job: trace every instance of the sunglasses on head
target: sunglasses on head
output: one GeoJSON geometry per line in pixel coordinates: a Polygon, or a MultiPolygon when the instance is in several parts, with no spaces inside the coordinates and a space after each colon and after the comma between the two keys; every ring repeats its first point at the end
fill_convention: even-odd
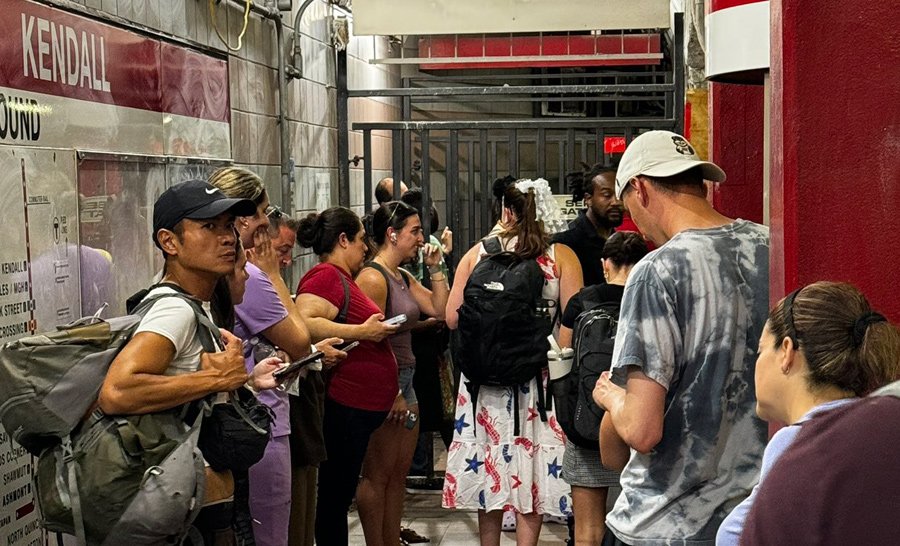
{"type": "Polygon", "coordinates": [[[393,219],[396,214],[397,211],[400,207],[400,202],[394,202],[394,206],[392,211],[387,221],[387,226],[390,227],[393,219]]]}
{"type": "Polygon", "coordinates": [[[271,205],[267,207],[265,212],[267,217],[275,219],[280,219],[284,214],[282,210],[277,206],[271,205]]]}

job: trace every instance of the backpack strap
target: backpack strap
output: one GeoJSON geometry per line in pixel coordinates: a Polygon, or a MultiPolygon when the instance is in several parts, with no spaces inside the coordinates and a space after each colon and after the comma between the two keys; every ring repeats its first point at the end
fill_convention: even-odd
{"type": "MultiPolygon", "coordinates": [[[[537,391],[537,408],[539,416],[542,422],[548,422],[548,411],[551,409],[550,404],[551,396],[546,396],[545,391],[542,385],[543,383],[542,371],[539,371],[536,377],[537,381],[536,387],[537,391]]],[[[520,434],[519,392],[521,385],[510,387],[513,400],[514,431],[514,437],[520,434]]],[[[475,403],[475,395],[472,394],[473,408],[475,403]]],[[[472,391],[470,386],[470,394],[472,391]]]]}
{"type": "Polygon", "coordinates": [[[504,251],[502,244],[499,237],[494,236],[484,239],[482,242],[483,247],[488,255],[493,255],[498,254],[504,251]]]}
{"type": "Polygon", "coordinates": [[[164,283],[152,287],[162,286],[177,290],[173,293],[165,293],[156,295],[150,298],[145,298],[136,305],[131,312],[144,317],[156,302],[162,299],[170,297],[178,297],[187,303],[194,313],[197,324],[197,330],[203,350],[210,353],[218,352],[223,345],[221,341],[219,330],[203,309],[200,301],[184,292],[181,288],[169,283],[164,283]]]}
{"type": "Polygon", "coordinates": [[[79,546],[83,546],[87,544],[83,513],[77,478],[77,471],[74,456],[73,444],[71,435],[67,435],[62,439],[63,463],[67,470],[67,474],[66,478],[70,496],[73,520],[75,531],[79,546]]]}
{"type": "Polygon", "coordinates": [[[478,394],[481,386],[473,381],[469,380],[464,383],[470,395],[472,405],[473,409],[473,416],[477,410],[477,402],[478,394]]]}

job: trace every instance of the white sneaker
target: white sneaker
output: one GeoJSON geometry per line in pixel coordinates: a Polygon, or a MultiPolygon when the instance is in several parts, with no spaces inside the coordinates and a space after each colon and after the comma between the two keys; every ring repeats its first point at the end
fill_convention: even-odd
{"type": "Polygon", "coordinates": [[[556,516],[545,514],[543,517],[543,521],[546,523],[553,523],[565,525],[567,524],[567,517],[563,516],[556,516]]]}
{"type": "Polygon", "coordinates": [[[507,510],[504,510],[502,518],[501,531],[512,532],[516,531],[516,512],[511,509],[507,510]]]}

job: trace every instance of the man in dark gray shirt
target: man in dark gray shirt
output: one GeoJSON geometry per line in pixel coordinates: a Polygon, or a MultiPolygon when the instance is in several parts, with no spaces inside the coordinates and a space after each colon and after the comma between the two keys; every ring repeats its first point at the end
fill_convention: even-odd
{"type": "MultiPolygon", "coordinates": [[[[660,544],[713,545],[721,519],[748,494],[757,479],[767,430],[755,414],[755,350],[768,310],[768,228],[747,221],[730,219],[716,212],[707,200],[705,180],[724,181],[726,175],[717,165],[701,161],[688,141],[678,134],[653,130],[636,138],[624,153],[617,175],[616,189],[642,233],[659,246],[636,265],[626,284],[611,371],[600,377],[594,392],[595,401],[607,410],[604,420],[610,420],[616,433],[633,449],[621,477],[622,492],[606,522],[610,530],[603,544],[655,545],[660,544]]],[[[602,451],[610,436],[605,434],[601,439],[602,451]]]]}

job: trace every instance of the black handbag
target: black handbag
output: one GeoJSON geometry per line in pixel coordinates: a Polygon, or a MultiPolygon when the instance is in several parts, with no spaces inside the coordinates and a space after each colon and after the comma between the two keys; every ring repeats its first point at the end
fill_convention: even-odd
{"type": "Polygon", "coordinates": [[[204,417],[200,431],[198,444],[204,458],[215,471],[227,470],[238,471],[246,470],[261,460],[271,436],[271,427],[274,420],[274,414],[270,408],[257,400],[256,396],[246,388],[242,387],[230,393],[228,402],[213,404],[210,414],[204,417]]]}

